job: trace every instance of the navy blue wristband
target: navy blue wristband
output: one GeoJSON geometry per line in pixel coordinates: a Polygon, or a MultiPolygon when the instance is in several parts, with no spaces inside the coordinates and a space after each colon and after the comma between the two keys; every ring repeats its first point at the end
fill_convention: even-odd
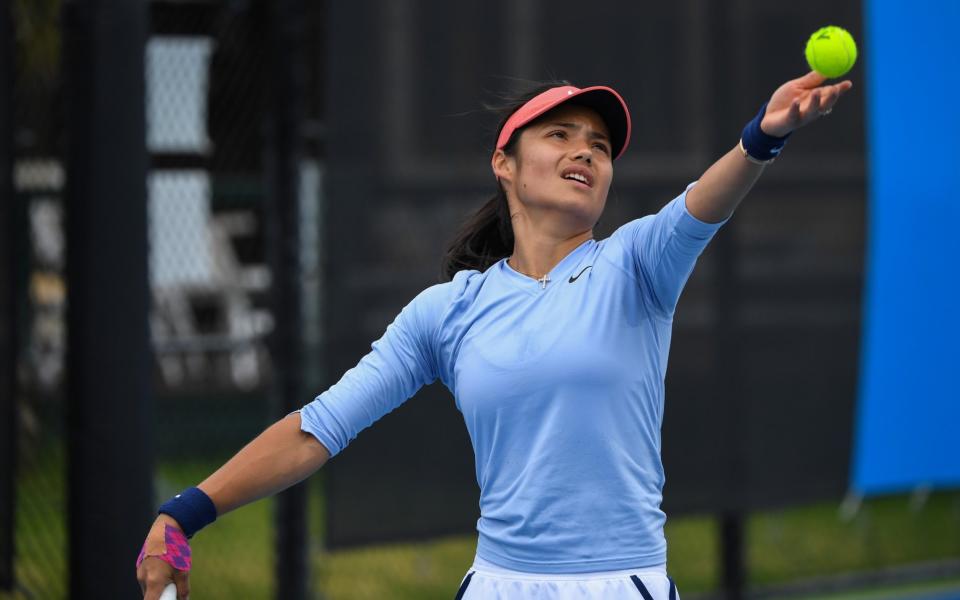
{"type": "Polygon", "coordinates": [[[772,162],[779,154],[792,132],[783,137],[776,137],[768,135],[761,130],[760,124],[765,114],[767,103],[764,103],[756,116],[744,127],[741,138],[741,147],[746,158],[752,158],[757,162],[763,163],[772,162]]]}
{"type": "Polygon", "coordinates": [[[211,499],[199,488],[191,487],[162,504],[158,510],[158,513],[166,514],[174,518],[180,526],[188,539],[198,531],[215,520],[217,516],[216,508],[211,499]]]}

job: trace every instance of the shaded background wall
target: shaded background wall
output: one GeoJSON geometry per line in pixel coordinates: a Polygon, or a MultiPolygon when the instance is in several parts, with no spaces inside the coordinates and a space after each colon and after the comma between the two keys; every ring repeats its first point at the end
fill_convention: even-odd
{"type": "MultiPolygon", "coordinates": [[[[702,256],[678,306],[668,375],[663,454],[668,478],[664,502],[672,522],[698,524],[697,546],[718,544],[707,589],[733,598],[764,581],[746,523],[752,514],[842,500],[854,479],[854,493],[956,487],[957,462],[949,442],[955,396],[944,386],[932,413],[919,398],[916,412],[947,428],[940,445],[897,445],[900,470],[895,485],[868,486],[870,448],[888,448],[898,413],[882,412],[866,446],[853,436],[859,376],[894,371],[865,361],[860,349],[868,212],[867,118],[875,131],[913,106],[899,99],[885,119],[867,94],[899,73],[870,62],[908,14],[923,28],[955,24],[958,16],[931,0],[908,12],[867,10],[887,3],[807,2],[801,6],[743,0],[721,4],[686,0],[670,4],[605,3],[595,6],[533,0],[447,3],[407,0],[360,3],[160,0],[139,5],[147,25],[142,64],[116,76],[143,83],[144,140],[126,152],[149,165],[142,189],[129,198],[146,206],[144,274],[149,284],[150,379],[141,395],[111,394],[97,416],[103,438],[113,431],[153,442],[140,446],[155,502],[131,501],[142,516],[100,526],[144,532],[155,504],[206,476],[268,423],[334,383],[365,354],[406,302],[437,279],[444,242],[494,190],[488,162],[496,122],[481,105],[528,79],[566,78],[578,85],[609,84],[622,92],[633,113],[635,132],[628,153],[617,162],[614,186],[595,235],[601,239],[628,220],[656,211],[737,142],[740,130],[779,84],[806,71],[802,48],[808,34],[827,23],[843,25],[861,42],[861,61],[850,74],[856,85],[831,116],[799,133],[702,256]],[[913,448],[942,466],[939,479],[917,480],[913,448]],[[108,408],[112,402],[153,418],[137,429],[108,408]]],[[[83,24],[109,24],[121,14],[100,3],[16,0],[3,13],[4,128],[0,157],[4,162],[2,230],[0,386],[4,444],[0,447],[0,588],[14,597],[68,597],[85,575],[69,568],[81,542],[71,525],[90,518],[70,498],[67,472],[110,477],[67,451],[68,405],[87,406],[68,381],[67,264],[82,259],[69,251],[69,169],[84,152],[76,133],[90,130],[64,81],[93,82],[63,48],[68,41],[100,40],[89,60],[118,51],[113,37],[91,36],[83,24]]],[[[478,498],[469,439],[449,391],[435,383],[379,422],[295,494],[241,508],[195,538],[195,589],[207,597],[302,597],[326,593],[332,598],[383,597],[374,584],[397,566],[384,558],[365,570],[338,562],[341,548],[462,533],[455,550],[443,545],[438,559],[412,550],[410,578],[428,580],[450,562],[444,598],[469,564],[478,498]],[[329,569],[354,574],[343,589],[329,569]]],[[[959,498],[949,525],[921,538],[937,555],[960,556],[959,498]]],[[[874,528],[855,520],[868,551],[863,567],[907,560],[880,548],[874,528]]],[[[950,365],[948,337],[957,322],[944,318],[924,344],[950,365]]],[[[76,334],[70,342],[90,352],[124,343],[76,334]]],[[[118,588],[137,596],[131,567],[112,568],[118,588]]],[[[109,284],[100,286],[102,314],[121,308],[109,284]]],[[[105,218],[97,235],[132,226],[127,220],[105,218]]],[[[939,269],[947,282],[957,248],[950,246],[939,269]]],[[[782,544],[785,562],[816,563],[782,544]]],[[[118,540],[111,551],[134,558],[137,548],[118,540]]],[[[883,147],[914,147],[908,135],[883,147]]],[[[386,593],[403,597],[400,583],[386,593]]],[[[684,540],[668,532],[672,548],[684,540]]]]}

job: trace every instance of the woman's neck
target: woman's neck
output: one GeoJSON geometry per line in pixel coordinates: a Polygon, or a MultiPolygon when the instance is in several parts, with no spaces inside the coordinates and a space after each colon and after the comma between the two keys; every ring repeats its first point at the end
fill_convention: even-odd
{"type": "Polygon", "coordinates": [[[509,266],[520,273],[533,278],[538,279],[550,272],[561,260],[586,241],[593,238],[593,230],[589,230],[570,238],[562,240],[552,240],[547,238],[535,239],[526,239],[522,237],[515,237],[514,251],[508,260],[509,266]]]}

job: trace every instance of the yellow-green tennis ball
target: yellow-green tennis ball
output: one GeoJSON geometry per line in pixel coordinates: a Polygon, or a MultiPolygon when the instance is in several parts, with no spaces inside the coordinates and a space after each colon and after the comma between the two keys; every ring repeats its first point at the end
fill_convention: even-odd
{"type": "Polygon", "coordinates": [[[840,77],[849,71],[853,66],[857,57],[857,48],[855,42],[849,32],[837,26],[827,26],[820,29],[811,35],[807,43],[805,52],[807,61],[811,68],[828,78],[840,77]]]}

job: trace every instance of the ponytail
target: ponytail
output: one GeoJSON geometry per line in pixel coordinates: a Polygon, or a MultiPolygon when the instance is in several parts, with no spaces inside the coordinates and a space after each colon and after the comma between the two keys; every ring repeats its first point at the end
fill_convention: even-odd
{"type": "Polygon", "coordinates": [[[512,253],[514,244],[514,236],[506,194],[499,184],[496,194],[491,198],[464,223],[459,231],[449,244],[442,263],[441,272],[441,281],[450,281],[459,270],[475,270],[484,271],[493,264],[512,253]]]}

